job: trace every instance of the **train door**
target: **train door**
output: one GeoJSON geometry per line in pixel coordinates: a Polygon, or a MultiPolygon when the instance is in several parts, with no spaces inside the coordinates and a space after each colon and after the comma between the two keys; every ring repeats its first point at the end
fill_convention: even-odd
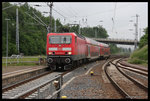
{"type": "Polygon", "coordinates": [[[88,46],[88,58],[90,58],[90,45],[86,45],[88,46]]]}
{"type": "Polygon", "coordinates": [[[77,40],[77,36],[75,36],[75,54],[78,54],[78,45],[77,40]]]}
{"type": "Polygon", "coordinates": [[[99,57],[100,55],[100,46],[99,48],[99,57]]]}

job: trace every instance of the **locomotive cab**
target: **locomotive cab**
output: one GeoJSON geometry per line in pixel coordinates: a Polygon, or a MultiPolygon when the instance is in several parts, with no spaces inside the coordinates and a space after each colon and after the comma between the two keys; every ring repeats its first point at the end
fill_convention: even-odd
{"type": "Polygon", "coordinates": [[[47,62],[49,67],[53,70],[62,69],[66,70],[72,67],[72,60],[73,48],[74,48],[72,44],[73,44],[73,40],[74,38],[72,34],[68,33],[49,33],[47,36],[47,62]]]}

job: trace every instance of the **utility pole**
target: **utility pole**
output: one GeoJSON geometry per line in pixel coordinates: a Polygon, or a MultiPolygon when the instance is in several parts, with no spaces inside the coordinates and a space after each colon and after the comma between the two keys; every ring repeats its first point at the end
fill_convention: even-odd
{"type": "Polygon", "coordinates": [[[97,38],[97,29],[95,29],[95,38],[97,38]]]}
{"type": "Polygon", "coordinates": [[[16,10],[16,46],[17,52],[19,55],[19,26],[18,13],[18,7],[16,10]]]}
{"type": "Polygon", "coordinates": [[[140,42],[141,34],[141,27],[139,30],[139,40],[140,42]]]}
{"type": "Polygon", "coordinates": [[[8,20],[11,20],[9,19],[5,19],[7,22],[7,32],[6,45],[6,66],[7,68],[7,64],[8,52],[8,20]]]}
{"type": "Polygon", "coordinates": [[[53,2],[50,2],[50,4],[47,3],[47,4],[50,8],[50,19],[49,28],[49,32],[50,34],[52,27],[51,29],[52,25],[52,10],[53,2]]]}
{"type": "Polygon", "coordinates": [[[137,47],[138,35],[138,19],[139,15],[137,14],[136,13],[136,17],[135,30],[135,48],[134,49],[138,48],[137,47]]]}
{"type": "Polygon", "coordinates": [[[79,35],[80,33],[80,20],[79,22],[79,35]]]}
{"type": "Polygon", "coordinates": [[[56,28],[56,19],[55,22],[55,34],[57,29],[56,28]]]}

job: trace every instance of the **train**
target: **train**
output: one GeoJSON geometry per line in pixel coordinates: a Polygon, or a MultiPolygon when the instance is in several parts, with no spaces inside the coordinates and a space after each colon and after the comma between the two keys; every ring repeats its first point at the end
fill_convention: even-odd
{"type": "Polygon", "coordinates": [[[47,47],[46,51],[47,57],[47,63],[51,70],[60,70],[58,69],[68,70],[80,65],[80,64],[85,63],[92,60],[104,58],[109,58],[110,54],[110,49],[109,45],[102,43],[96,41],[87,37],[83,36],[79,34],[75,34],[74,32],[69,32],[67,33],[48,33],[47,36],[47,42],[46,47],[47,47]]]}

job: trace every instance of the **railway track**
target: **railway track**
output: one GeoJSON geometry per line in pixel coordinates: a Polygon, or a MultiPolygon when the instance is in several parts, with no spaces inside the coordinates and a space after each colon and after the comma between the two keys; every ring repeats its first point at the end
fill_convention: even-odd
{"type": "Polygon", "coordinates": [[[14,88],[24,84],[33,80],[37,79],[41,77],[49,74],[53,72],[51,71],[52,72],[47,71],[38,75],[36,75],[32,77],[21,81],[14,84],[13,84],[6,86],[3,87],[2,90],[3,93],[14,88]]]}
{"type": "Polygon", "coordinates": [[[128,75],[133,78],[142,83],[143,86],[144,84],[144,89],[147,90],[148,84],[148,71],[145,67],[141,68],[133,66],[131,66],[129,65],[131,64],[127,65],[122,64],[122,59],[117,62],[116,63],[117,67],[121,69],[122,70],[124,74],[128,75]]]}
{"type": "Polygon", "coordinates": [[[47,67],[42,68],[44,67],[40,68],[42,67],[39,68],[35,67],[33,68],[29,68],[15,71],[2,74],[2,91],[6,91],[8,89],[14,87],[12,86],[20,85],[24,83],[32,80],[45,75],[49,73],[48,69],[49,70],[47,67]]]}
{"type": "MultiPolygon", "coordinates": [[[[56,80],[61,81],[61,86],[63,83],[62,78],[63,74],[65,77],[69,74],[70,76],[70,74],[69,72],[74,71],[72,70],[79,68],[77,67],[69,71],[61,72],[56,72],[52,71],[48,73],[46,73],[38,77],[34,77],[31,79],[26,81],[26,80],[20,83],[13,85],[9,87],[2,88],[2,98],[5,99],[31,99],[35,98],[33,99],[45,98],[50,95],[50,99],[53,95],[57,95],[57,94],[60,90],[60,88],[57,92],[56,89],[54,86],[53,81],[56,80]]],[[[89,64],[93,64],[94,67],[94,63],[92,63],[94,62],[82,65],[84,68],[84,66],[89,64]]],[[[91,69],[89,65],[89,70],[84,70],[84,69],[82,70],[87,71],[86,75],[88,73],[90,69],[91,69]]],[[[63,81],[66,82],[67,82],[66,79],[63,81]]],[[[72,75],[73,75],[75,74],[71,74],[72,75]]]]}
{"type": "Polygon", "coordinates": [[[123,72],[120,68],[119,69],[117,63],[119,62],[115,60],[117,59],[114,60],[113,58],[112,61],[111,59],[105,67],[105,72],[108,78],[114,86],[124,98],[129,99],[142,99],[140,98],[145,99],[147,97],[148,87],[144,85],[140,82],[131,77],[123,72]],[[116,61],[115,63],[113,62],[116,61]]]}
{"type": "Polygon", "coordinates": [[[49,73],[39,78],[36,78],[35,80],[35,77],[33,81],[33,79],[27,82],[28,81],[24,82],[22,83],[24,84],[18,84],[11,87],[9,87],[9,91],[7,87],[7,91],[6,89],[2,89],[6,91],[4,91],[3,90],[2,97],[4,99],[11,99],[20,98],[24,98],[28,95],[35,92],[37,90],[34,90],[34,88],[40,86],[42,84],[47,82],[51,79],[55,78],[55,76],[57,76],[62,73],[56,72],[51,73],[53,72],[49,73]],[[19,96],[22,95],[24,96],[19,96]]]}
{"type": "MultiPolygon", "coordinates": [[[[49,89],[47,85],[49,84],[46,84],[42,86],[41,86],[43,82],[47,82],[48,80],[50,81],[54,79],[54,78],[58,76],[62,76],[74,70],[75,69],[79,68],[77,67],[75,68],[74,68],[70,70],[63,72],[53,72],[55,71],[48,72],[50,71],[45,72],[42,74],[28,79],[12,85],[2,88],[2,98],[5,99],[14,99],[18,98],[16,99],[21,98],[21,99],[28,98],[26,99],[30,98],[28,99],[36,98],[38,92],[43,92],[43,90],[47,90],[47,91],[47,94],[46,93],[44,97],[44,95],[41,97],[39,98],[45,98],[46,95],[51,95],[50,94],[50,92],[49,93],[48,91],[50,91],[50,89],[53,91],[55,90],[55,86],[54,88],[53,84],[50,84],[51,88],[50,86],[49,89]],[[39,91],[36,89],[33,88],[40,86],[42,87],[40,87],[41,89],[39,91]]],[[[57,77],[56,79],[58,79],[57,77]]]]}
{"type": "Polygon", "coordinates": [[[126,65],[122,64],[121,60],[123,59],[121,59],[116,63],[117,67],[118,67],[132,71],[145,76],[148,76],[148,70],[143,68],[133,67],[135,66],[126,65]]]}

